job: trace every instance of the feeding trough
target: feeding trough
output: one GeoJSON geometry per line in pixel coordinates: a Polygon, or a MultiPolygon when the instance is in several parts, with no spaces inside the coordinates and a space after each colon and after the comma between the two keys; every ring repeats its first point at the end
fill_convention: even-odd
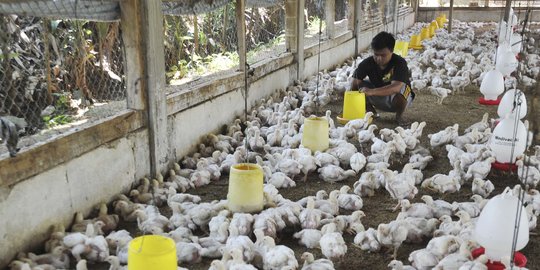
{"type": "Polygon", "coordinates": [[[517,197],[512,194],[511,189],[507,187],[503,193],[496,196],[489,200],[480,214],[475,227],[474,237],[478,243],[485,248],[485,253],[491,262],[500,262],[503,257],[512,253],[513,243],[514,237],[516,237],[515,250],[518,251],[525,247],[529,240],[529,236],[528,217],[522,203],[517,197]],[[521,207],[521,215],[518,221],[516,218],[517,216],[518,207],[521,207]],[[515,230],[518,230],[517,235],[515,235],[515,230]],[[515,224],[517,220],[518,224],[515,224]]]}
{"type": "Polygon", "coordinates": [[[394,53],[399,55],[403,57],[405,57],[409,54],[408,53],[409,42],[400,40],[398,42],[397,40],[394,49],[394,53]]]}
{"type": "Polygon", "coordinates": [[[504,91],[504,81],[503,74],[497,70],[491,70],[485,74],[480,87],[480,92],[485,96],[480,98],[479,99],[479,103],[485,105],[498,105],[501,99],[497,97],[504,91]]]}
{"type": "Polygon", "coordinates": [[[263,186],[263,170],[258,164],[244,163],[240,163],[231,166],[229,180],[229,184],[227,197],[229,210],[233,212],[252,213],[261,211],[264,205],[263,186]]]}
{"type": "Polygon", "coordinates": [[[302,143],[301,143],[304,147],[309,148],[312,152],[321,151],[328,149],[329,145],[329,124],[327,119],[323,117],[309,117],[304,120],[304,127],[302,137],[302,143]]]}
{"type": "Polygon", "coordinates": [[[421,43],[421,39],[420,35],[412,35],[410,41],[410,45],[409,43],[410,48],[417,50],[419,50],[423,48],[422,44],[421,43]]]}
{"type": "Polygon", "coordinates": [[[366,108],[365,94],[358,91],[346,91],[344,95],[343,115],[338,116],[337,119],[340,124],[345,124],[349,121],[355,119],[363,118],[365,116],[366,108]]]}
{"type": "Polygon", "coordinates": [[[132,240],[129,245],[128,252],[128,270],[145,270],[152,269],[173,270],[177,270],[177,258],[175,242],[170,238],[159,235],[143,235],[132,240]]]}
{"type": "Polygon", "coordinates": [[[425,28],[422,28],[420,36],[421,38],[421,40],[429,39],[430,37],[429,32],[429,28],[423,27],[425,28]]]}

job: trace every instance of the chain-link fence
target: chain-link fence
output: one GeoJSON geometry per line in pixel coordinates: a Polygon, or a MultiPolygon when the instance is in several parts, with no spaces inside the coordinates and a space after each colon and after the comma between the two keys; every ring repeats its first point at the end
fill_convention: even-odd
{"type": "Polygon", "coordinates": [[[0,17],[0,115],[9,115],[24,119],[27,123],[26,134],[32,134],[41,129],[71,122],[86,117],[85,113],[95,105],[125,99],[126,92],[123,81],[123,53],[119,22],[99,22],[76,20],[57,20],[28,16],[6,15],[0,17]]]}
{"type": "MultiPolygon", "coordinates": [[[[167,80],[172,84],[177,84],[195,77],[237,68],[239,61],[237,50],[237,32],[235,3],[229,3],[223,6],[206,13],[187,15],[166,15],[164,19],[165,47],[165,60],[167,80]]],[[[245,12],[246,16],[246,44],[248,52],[247,62],[251,64],[265,58],[270,51],[274,56],[285,52],[284,39],[284,5],[274,5],[266,7],[247,7],[245,12]]]]}
{"type": "MultiPolygon", "coordinates": [[[[506,0],[454,0],[454,7],[506,7],[506,0]]],[[[420,0],[420,7],[450,7],[450,0],[420,0]]],[[[536,0],[518,0],[516,1],[512,1],[512,7],[540,7],[540,1],[536,0]]]]}

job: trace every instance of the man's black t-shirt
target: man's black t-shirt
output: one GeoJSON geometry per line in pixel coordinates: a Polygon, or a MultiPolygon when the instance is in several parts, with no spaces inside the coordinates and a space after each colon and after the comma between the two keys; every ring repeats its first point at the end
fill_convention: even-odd
{"type": "Polygon", "coordinates": [[[393,80],[402,82],[409,86],[410,86],[409,71],[406,61],[400,56],[392,53],[392,57],[384,70],[381,70],[374,60],[373,55],[363,60],[358,66],[353,75],[353,77],[357,79],[362,80],[367,76],[369,77],[369,81],[377,88],[382,86],[389,85],[393,80]]]}

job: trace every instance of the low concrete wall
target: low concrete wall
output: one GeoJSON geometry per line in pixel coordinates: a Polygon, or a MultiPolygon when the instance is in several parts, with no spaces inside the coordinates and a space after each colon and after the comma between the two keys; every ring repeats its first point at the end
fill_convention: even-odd
{"type": "MultiPolygon", "coordinates": [[[[499,22],[503,17],[504,12],[504,8],[486,7],[455,7],[453,13],[453,18],[460,21],[470,22],[474,21],[485,22],[499,22]]],[[[434,8],[420,7],[418,10],[418,15],[416,19],[419,22],[429,22],[433,21],[436,17],[443,13],[445,13],[448,19],[449,13],[449,8],[434,8]]],[[[531,14],[533,20],[537,22],[540,15],[540,10],[534,10],[531,14]]],[[[516,14],[521,13],[520,19],[523,19],[525,15],[525,11],[518,9],[514,9],[516,14]]]]}
{"type": "Polygon", "coordinates": [[[145,130],[129,134],[128,136],[103,145],[79,157],[45,172],[20,182],[12,186],[0,188],[0,266],[6,266],[18,251],[31,249],[43,243],[49,236],[49,229],[52,224],[60,224],[69,225],[73,218],[73,213],[78,212],[89,213],[93,207],[101,202],[108,202],[115,195],[122,191],[127,191],[135,179],[139,179],[148,173],[149,169],[148,134],[145,130]]]}

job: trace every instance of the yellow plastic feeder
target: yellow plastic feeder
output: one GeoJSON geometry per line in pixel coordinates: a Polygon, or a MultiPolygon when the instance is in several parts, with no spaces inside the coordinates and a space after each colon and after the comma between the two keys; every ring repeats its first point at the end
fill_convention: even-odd
{"type": "Polygon", "coordinates": [[[130,242],[128,250],[128,270],[146,270],[150,269],[171,270],[177,270],[177,258],[175,242],[170,238],[159,235],[143,235],[145,236],[136,237],[130,242]]]}
{"type": "Polygon", "coordinates": [[[409,43],[410,42],[398,40],[400,41],[396,41],[396,43],[394,49],[394,53],[395,53],[403,57],[406,57],[408,53],[408,49],[409,43]]]}
{"type": "Polygon", "coordinates": [[[436,29],[440,28],[438,22],[435,20],[430,23],[430,27],[432,26],[436,27],[434,28],[436,29]]]}
{"type": "Polygon", "coordinates": [[[344,95],[344,99],[343,116],[338,116],[337,118],[339,123],[344,124],[351,120],[356,119],[362,118],[365,116],[366,108],[365,94],[358,91],[346,91],[344,95]]]}
{"type": "Polygon", "coordinates": [[[307,148],[309,148],[312,152],[321,151],[328,149],[329,145],[329,124],[327,119],[323,117],[310,117],[304,119],[304,125],[302,137],[302,145],[307,148]]]}
{"type": "Polygon", "coordinates": [[[423,47],[421,43],[421,39],[419,35],[412,35],[411,38],[409,46],[413,49],[418,50],[422,49],[423,47]]]}
{"type": "Polygon", "coordinates": [[[430,38],[429,32],[429,28],[428,28],[425,27],[421,29],[421,35],[420,33],[421,40],[425,40],[430,38]]]}
{"type": "Polygon", "coordinates": [[[429,31],[429,36],[430,38],[434,36],[435,34],[436,27],[432,25],[431,25],[428,27],[429,31]]]}
{"type": "Polygon", "coordinates": [[[238,163],[240,164],[233,165],[230,170],[228,192],[227,197],[229,210],[233,212],[252,213],[261,211],[264,205],[263,188],[263,170],[258,164],[244,163],[238,163]]]}
{"type": "Polygon", "coordinates": [[[436,18],[436,20],[438,24],[439,28],[443,28],[445,23],[445,19],[441,16],[440,16],[436,18]]]}

